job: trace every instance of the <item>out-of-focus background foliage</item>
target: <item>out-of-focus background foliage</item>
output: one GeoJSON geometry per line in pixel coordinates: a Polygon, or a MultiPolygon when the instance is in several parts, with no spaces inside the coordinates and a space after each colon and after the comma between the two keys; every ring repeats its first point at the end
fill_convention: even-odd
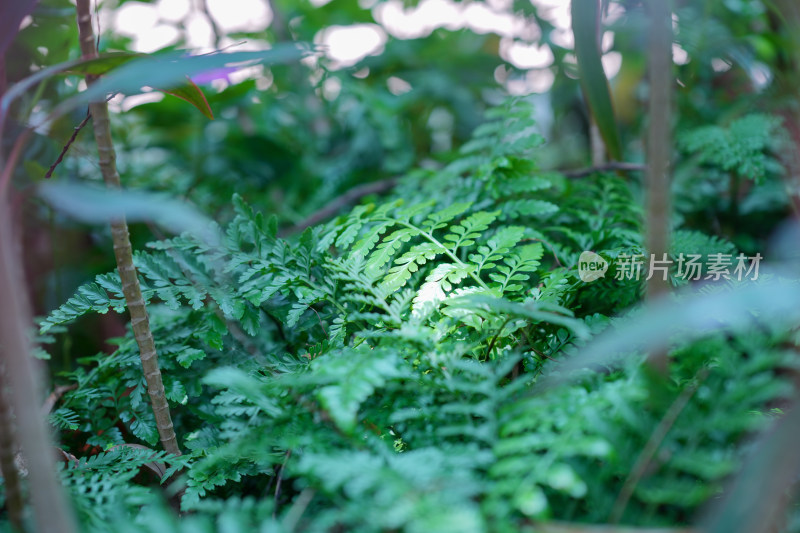
{"type": "MultiPolygon", "coordinates": [[[[447,163],[481,120],[485,108],[502,100],[506,92],[531,99],[547,148],[541,152],[539,166],[565,170],[590,164],[588,117],[578,82],[568,2],[558,0],[461,2],[430,0],[419,2],[384,1],[172,0],[151,1],[101,1],[98,13],[100,51],[182,49],[195,54],[222,48],[231,51],[262,49],[272,43],[293,40],[319,44],[326,52],[297,64],[210,73],[200,79],[216,119],[210,121],[179,99],[156,92],[112,100],[114,136],[125,186],[164,193],[190,201],[222,222],[230,217],[229,199],[233,191],[279,218],[282,227],[294,226],[355,185],[392,178],[419,166],[433,168],[447,163]]],[[[675,112],[676,150],[684,149],[674,169],[675,215],[700,228],[710,221],[717,233],[735,242],[743,251],[754,252],[796,201],[796,183],[781,179],[781,163],[774,158],[734,179],[726,165],[692,156],[691,132],[708,125],[735,126],[737,118],[757,112],[776,113],[792,133],[796,130],[795,91],[797,56],[791,2],[732,1],[674,3],[676,82],[675,112]],[[730,179],[743,180],[735,200],[726,195],[730,179]]],[[[87,276],[110,268],[103,229],[92,234],[31,201],[20,207],[28,221],[27,256],[36,310],[41,314],[61,303],[87,276]]],[[[646,98],[646,13],[641,1],[604,2],[603,64],[610,83],[626,161],[642,161],[646,98]]],[[[44,66],[79,57],[73,5],[66,1],[41,0],[33,14],[24,19],[21,32],[6,55],[6,78],[11,83],[44,66]]],[[[14,178],[20,192],[39,181],[85,114],[79,110],[39,129],[14,178]]],[[[51,105],[83,83],[73,76],[50,82],[16,104],[19,115],[35,125],[51,105]]],[[[59,180],[99,180],[89,135],[84,131],[54,175],[59,180]]],[[[142,225],[134,227],[134,242],[141,244],[152,236],[142,225]]],[[[740,128],[747,133],[765,131],[745,124],[740,128]]]]}

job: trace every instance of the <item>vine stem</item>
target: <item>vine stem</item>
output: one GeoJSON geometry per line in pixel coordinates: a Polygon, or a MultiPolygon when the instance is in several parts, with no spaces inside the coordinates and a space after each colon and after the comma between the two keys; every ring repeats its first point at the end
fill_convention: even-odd
{"type": "MultiPolygon", "coordinates": [[[[161,443],[166,451],[175,455],[181,455],[174,429],[168,404],[166,398],[156,350],[148,316],[132,256],[132,251],[127,224],[123,215],[110,223],[115,257],[125,299],[131,318],[131,324],[140,353],[142,367],[161,443]]],[[[116,155],[111,136],[109,115],[107,102],[103,100],[90,103],[90,107],[101,172],[107,187],[111,189],[120,189],[121,185],[116,163],[116,155]]],[[[93,30],[90,0],[77,0],[76,4],[81,52],[84,59],[91,59],[98,56],[97,48],[93,30]]],[[[97,79],[93,76],[86,75],[87,84],[93,83],[97,79]]]]}

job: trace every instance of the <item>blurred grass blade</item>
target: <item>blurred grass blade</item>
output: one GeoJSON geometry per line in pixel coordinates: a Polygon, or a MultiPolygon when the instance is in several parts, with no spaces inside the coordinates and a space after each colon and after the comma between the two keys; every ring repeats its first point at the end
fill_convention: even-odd
{"type": "Polygon", "coordinates": [[[621,144],[608,83],[602,64],[599,45],[600,39],[600,0],[573,0],[571,8],[576,57],[580,78],[580,83],[591,114],[595,121],[605,144],[609,157],[614,160],[622,160],[621,144]]]}
{"type": "Polygon", "coordinates": [[[103,54],[96,58],[86,60],[65,68],[63,72],[67,74],[74,74],[84,76],[88,75],[95,76],[101,76],[129,62],[134,59],[145,57],[146,54],[131,52],[112,52],[103,54]]]}
{"type": "Polygon", "coordinates": [[[158,194],[135,191],[111,190],[84,185],[59,182],[47,182],[39,186],[39,195],[53,207],[74,219],[90,224],[107,223],[124,217],[129,221],[152,221],[169,231],[178,234],[188,232],[202,238],[208,245],[215,246],[220,242],[220,238],[211,220],[189,205],[184,202],[168,198],[158,194]]]}
{"type": "MultiPolygon", "coordinates": [[[[86,72],[91,74],[107,72],[105,76],[92,85],[86,90],[63,101],[51,112],[51,118],[56,118],[71,110],[94,101],[103,100],[109,93],[137,94],[141,92],[142,87],[149,86],[165,92],[172,91],[186,83],[186,78],[208,71],[234,65],[249,66],[260,64],[288,63],[299,60],[310,52],[309,48],[301,43],[275,45],[270,50],[213,54],[187,57],[184,52],[172,52],[148,56],[128,57],[124,53],[87,60],[77,60],[61,63],[41,70],[9,87],[0,100],[0,129],[12,101],[24,94],[37,84],[50,77],[66,71],[75,73],[86,72]]],[[[174,95],[182,98],[186,95],[174,95]]]]}
{"type": "Polygon", "coordinates": [[[567,328],[576,336],[580,338],[589,338],[589,328],[580,320],[573,317],[571,311],[563,307],[553,304],[541,302],[518,303],[488,295],[478,294],[470,294],[451,298],[445,302],[449,307],[467,310],[473,310],[490,311],[494,313],[503,313],[520,318],[526,318],[535,323],[542,322],[554,324],[567,328]]]}
{"type": "Polygon", "coordinates": [[[94,101],[105,99],[107,94],[118,92],[125,94],[138,94],[145,85],[163,90],[171,90],[186,83],[186,78],[217,69],[234,66],[252,66],[262,64],[286,63],[296,61],[307,55],[308,51],[304,46],[293,43],[277,45],[268,50],[247,52],[221,53],[187,57],[183,52],[167,53],[135,59],[126,63],[95,82],[85,91],[73,96],[59,104],[53,112],[53,116],[59,116],[68,111],[94,101]]]}
{"type": "Polygon", "coordinates": [[[749,281],[738,286],[716,292],[681,293],[655,301],[637,310],[617,322],[616,326],[598,336],[558,367],[558,372],[549,378],[554,384],[579,377],[577,370],[598,365],[614,366],[631,354],[667,350],[673,338],[688,341],[712,332],[741,330],[759,322],[779,322],[793,324],[800,321],[800,284],[792,271],[790,279],[762,269],[758,281],[749,281]]]}
{"type": "Polygon", "coordinates": [[[38,71],[31,75],[15,83],[9,87],[0,100],[0,126],[5,118],[5,114],[14,100],[48,78],[64,73],[98,75],[104,74],[115,68],[142,56],[142,54],[125,52],[111,52],[92,59],[77,59],[53,65],[38,71]]]}

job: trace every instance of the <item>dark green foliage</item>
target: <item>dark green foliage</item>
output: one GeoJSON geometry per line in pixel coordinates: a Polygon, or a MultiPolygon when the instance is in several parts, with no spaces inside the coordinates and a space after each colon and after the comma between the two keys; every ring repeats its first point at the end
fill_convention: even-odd
{"type": "Polygon", "coordinates": [[[752,114],[733,121],[726,129],[715,125],[702,127],[686,133],[679,140],[679,145],[683,150],[697,155],[700,162],[727,172],[732,172],[740,176],[761,182],[768,171],[774,172],[779,164],[771,155],[780,148],[779,135],[781,128],[781,120],[773,116],[761,114],[752,114]]]}
{"type": "MultiPolygon", "coordinates": [[[[764,425],[772,403],[787,395],[790,387],[775,374],[788,363],[787,333],[777,325],[675,346],[669,381],[655,385],[636,353],[615,370],[587,369],[569,383],[553,388],[547,383],[576,346],[611,324],[609,318],[638,301],[640,282],[605,279],[588,285],[577,278],[579,253],[590,249],[611,258],[642,251],[640,217],[626,182],[605,174],[575,183],[537,171],[531,151],[542,142],[532,129],[531,108],[520,101],[497,108],[446,169],[414,173],[399,182],[395,198],[355,207],[350,213],[289,239],[277,238],[277,224],[234,196],[235,218],[226,226],[224,242],[216,249],[189,235],[159,241],[136,259],[151,314],[167,394],[185,455],[181,508],[196,515],[181,524],[182,531],[209,531],[211,514],[230,531],[246,531],[249,523],[279,531],[518,531],[533,520],[549,518],[605,522],[647,441],[687,387],[697,385],[660,445],[622,513],[625,523],[661,525],[687,522],[741,464],[744,438],[764,425]]],[[[133,440],[154,446],[157,439],[132,338],[128,334],[113,355],[86,358],[79,369],[61,377],[77,384],[50,418],[74,447],[86,444],[104,449],[133,440]]],[[[148,454],[113,459],[106,453],[64,473],[86,525],[102,531],[107,518],[122,532],[139,504],[149,503],[136,519],[145,529],[165,516],[152,492],[128,483],[148,454]]],[[[86,286],[41,324],[44,331],[93,311],[120,310],[118,279],[109,273],[86,286]]],[[[678,231],[672,253],[736,253],[731,243],[695,232],[678,231]]]]}

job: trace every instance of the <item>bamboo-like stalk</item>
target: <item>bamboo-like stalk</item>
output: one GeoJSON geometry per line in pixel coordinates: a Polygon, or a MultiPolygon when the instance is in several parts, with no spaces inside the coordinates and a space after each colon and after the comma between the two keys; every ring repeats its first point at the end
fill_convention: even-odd
{"type": "MultiPolygon", "coordinates": [[[[649,4],[650,14],[649,81],[649,98],[647,144],[646,152],[647,164],[645,179],[646,186],[647,250],[658,259],[669,250],[670,185],[669,170],[671,147],[670,118],[672,86],[673,81],[671,52],[672,38],[670,1],[666,0],[651,0],[649,4]]],[[[654,297],[668,291],[669,283],[660,276],[653,275],[648,282],[647,287],[648,297],[654,297]]]]}
{"type": "MultiPolygon", "coordinates": [[[[21,449],[28,474],[28,488],[32,505],[34,523],[38,531],[61,533],[71,533],[75,531],[74,518],[56,478],[53,446],[39,408],[41,402],[40,383],[33,361],[28,333],[32,323],[23,276],[19,250],[15,243],[7,194],[0,193],[0,356],[2,360],[2,379],[9,410],[13,413],[13,421],[4,419],[4,425],[0,429],[6,438],[13,438],[16,445],[21,449]],[[13,422],[13,432],[5,425],[13,422]]],[[[4,465],[4,472],[13,476],[4,465]]],[[[14,453],[6,449],[2,453],[14,453]]]]}
{"type": "MultiPolygon", "coordinates": [[[[670,213],[670,155],[672,151],[672,140],[670,118],[672,91],[672,13],[670,0],[650,0],[648,4],[650,19],[650,38],[648,54],[649,85],[650,95],[648,106],[647,147],[646,151],[647,167],[645,171],[645,219],[646,233],[645,245],[652,261],[661,261],[669,253],[670,213]]],[[[647,300],[654,300],[670,291],[669,279],[664,279],[661,273],[649,272],[651,277],[647,280],[647,300]]],[[[664,377],[669,371],[669,357],[665,349],[648,355],[648,366],[664,377]]]]}
{"type": "MultiPolygon", "coordinates": [[[[148,316],[132,256],[132,251],[126,219],[122,216],[111,223],[113,246],[124,295],[131,318],[131,322],[137,344],[139,348],[143,371],[162,446],[169,453],[181,455],[166,398],[153,337],[148,316]]],[[[98,153],[100,168],[107,187],[114,189],[121,188],[120,179],[116,165],[116,156],[110,131],[110,123],[107,103],[103,100],[89,104],[98,153]]],[[[90,59],[98,56],[92,22],[90,0],[76,0],[81,53],[85,59],[90,59]]],[[[87,76],[87,83],[94,82],[94,77],[87,76]]]]}
{"type": "MultiPolygon", "coordinates": [[[[670,186],[671,124],[670,120],[672,85],[672,59],[671,54],[672,34],[671,2],[667,0],[651,0],[649,4],[650,16],[649,73],[649,122],[647,136],[645,185],[646,189],[646,247],[652,260],[660,261],[669,250],[670,214],[670,186]]],[[[651,300],[667,293],[670,287],[668,279],[664,279],[660,273],[653,272],[647,283],[647,297],[651,300]]],[[[666,351],[650,355],[649,365],[665,375],[668,369],[668,358],[666,351]]]]}

